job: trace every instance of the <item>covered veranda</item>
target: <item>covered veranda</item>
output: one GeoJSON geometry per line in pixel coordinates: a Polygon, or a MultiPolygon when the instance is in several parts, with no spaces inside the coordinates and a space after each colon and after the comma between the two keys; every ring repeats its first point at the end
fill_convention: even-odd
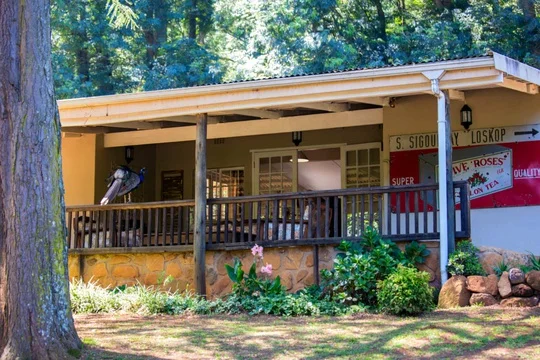
{"type": "MultiPolygon", "coordinates": [[[[465,238],[470,235],[469,193],[466,182],[452,182],[449,113],[449,100],[465,101],[468,90],[502,87],[526,93],[536,93],[538,80],[528,66],[494,53],[480,57],[376,69],[364,69],[325,74],[250,81],[161,91],[59,101],[63,133],[68,137],[84,134],[102,134],[103,148],[109,148],[178,142],[195,141],[195,200],[171,201],[93,206],[68,206],[69,243],[72,251],[122,251],[141,247],[157,249],[184,249],[195,253],[195,282],[198,293],[205,293],[204,250],[247,248],[256,242],[265,246],[320,245],[336,243],[343,239],[358,239],[367,226],[376,226],[385,237],[396,240],[425,240],[440,239],[442,281],[446,276],[447,251],[451,250],[456,237],[465,238]],[[206,140],[382,125],[384,108],[393,106],[394,98],[430,94],[438,105],[437,119],[439,140],[438,183],[400,186],[380,186],[388,183],[388,164],[381,162],[383,184],[366,188],[352,187],[332,190],[255,195],[230,198],[207,198],[206,140]]],[[[292,163],[299,163],[295,154],[292,163]]]]}

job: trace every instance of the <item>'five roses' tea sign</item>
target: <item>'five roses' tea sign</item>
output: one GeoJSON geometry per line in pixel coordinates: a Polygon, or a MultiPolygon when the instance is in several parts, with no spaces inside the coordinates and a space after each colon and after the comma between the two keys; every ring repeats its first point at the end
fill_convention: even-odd
{"type": "Polygon", "coordinates": [[[470,194],[470,198],[474,199],[507,189],[512,187],[512,149],[505,149],[507,150],[491,153],[487,153],[481,156],[468,158],[453,162],[452,168],[454,180],[463,180],[469,182],[470,194]]]}

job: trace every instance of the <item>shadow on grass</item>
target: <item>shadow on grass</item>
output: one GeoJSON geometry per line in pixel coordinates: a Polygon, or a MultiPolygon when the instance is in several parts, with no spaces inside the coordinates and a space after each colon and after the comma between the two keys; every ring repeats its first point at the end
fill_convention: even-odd
{"type": "MultiPolygon", "coordinates": [[[[512,353],[536,351],[530,347],[540,345],[540,308],[521,310],[484,309],[452,310],[439,311],[416,318],[404,318],[369,314],[340,318],[291,318],[287,319],[268,316],[205,316],[183,317],[145,317],[107,320],[106,326],[110,337],[121,336],[132,336],[128,341],[149,341],[143,353],[151,353],[156,356],[123,354],[99,349],[92,345],[85,353],[91,354],[86,359],[163,359],[160,354],[187,354],[178,358],[196,359],[199,353],[201,358],[244,359],[273,359],[378,358],[445,358],[470,357],[492,358],[487,352],[503,350],[509,359],[512,353]],[[152,340],[147,338],[158,335],[165,341],[152,353],[152,340]]],[[[81,322],[80,328],[93,329],[95,325],[81,322]]],[[[135,349],[130,349],[130,353],[137,353],[135,349]]]]}

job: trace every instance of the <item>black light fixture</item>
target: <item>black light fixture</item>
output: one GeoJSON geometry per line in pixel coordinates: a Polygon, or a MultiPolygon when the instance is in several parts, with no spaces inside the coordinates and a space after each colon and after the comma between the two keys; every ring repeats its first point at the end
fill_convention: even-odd
{"type": "Polygon", "coordinates": [[[124,150],[125,150],[125,160],[127,164],[131,164],[129,163],[134,160],[134,147],[132,146],[126,146],[124,150]]]}
{"type": "Polygon", "coordinates": [[[461,124],[467,131],[469,128],[473,123],[472,114],[472,109],[466,104],[460,109],[461,124]]]}
{"type": "Polygon", "coordinates": [[[292,141],[297,147],[302,141],[302,132],[300,131],[294,131],[296,132],[292,132],[292,141]]]}

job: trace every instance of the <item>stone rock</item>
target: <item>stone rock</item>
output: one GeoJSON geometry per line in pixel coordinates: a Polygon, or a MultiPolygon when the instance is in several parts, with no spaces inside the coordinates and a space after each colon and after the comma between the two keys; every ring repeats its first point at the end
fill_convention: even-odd
{"type": "Polygon", "coordinates": [[[296,277],[296,282],[298,283],[305,279],[308,274],[308,271],[304,269],[299,271],[296,277]]]}
{"type": "Polygon", "coordinates": [[[219,275],[226,275],[227,273],[225,266],[227,264],[231,266],[233,266],[234,260],[233,256],[229,252],[225,252],[220,255],[222,256],[216,256],[215,259],[215,267],[219,275]]]}
{"type": "Polygon", "coordinates": [[[424,264],[421,264],[417,266],[418,270],[423,271],[429,274],[430,277],[429,280],[430,283],[434,281],[435,281],[436,277],[435,271],[428,267],[424,264]]]}
{"type": "Polygon", "coordinates": [[[498,289],[498,278],[495,274],[491,274],[486,277],[486,289],[487,293],[493,296],[497,296],[499,294],[498,289]]]}
{"type": "Polygon", "coordinates": [[[112,274],[113,277],[118,278],[135,278],[139,275],[138,270],[136,267],[129,265],[125,265],[121,264],[114,267],[112,274]]]}
{"type": "Polygon", "coordinates": [[[518,284],[513,286],[512,287],[512,295],[519,297],[528,297],[533,296],[534,292],[532,288],[525,284],[518,284]]]}
{"type": "Polygon", "coordinates": [[[313,267],[314,263],[314,258],[312,254],[308,254],[306,257],[305,264],[306,267],[313,267]]]}
{"type": "Polygon", "coordinates": [[[164,256],[161,254],[148,254],[146,257],[146,261],[145,263],[146,267],[150,272],[159,271],[163,271],[164,267],[164,256]]]}
{"type": "Polygon", "coordinates": [[[537,291],[540,291],[540,271],[533,270],[526,274],[526,283],[532,288],[537,291]]]}
{"type": "Polygon", "coordinates": [[[87,266],[92,266],[96,264],[97,263],[97,259],[95,258],[88,258],[85,263],[86,263],[87,266]]]}
{"type": "Polygon", "coordinates": [[[289,248],[289,251],[284,260],[284,265],[286,270],[295,270],[300,268],[304,253],[299,250],[293,248],[289,248]]]}
{"type": "Polygon", "coordinates": [[[498,252],[486,251],[487,252],[483,252],[479,253],[478,257],[481,264],[484,270],[488,274],[494,274],[494,272],[493,268],[499,265],[503,260],[503,256],[499,253],[498,252]]]}
{"type": "Polygon", "coordinates": [[[498,282],[498,290],[500,295],[503,299],[506,298],[510,297],[512,294],[512,288],[511,284],[509,280],[509,275],[507,271],[503,272],[498,282]]]}
{"type": "Polygon", "coordinates": [[[492,295],[483,293],[473,293],[469,301],[470,305],[473,305],[491,306],[499,303],[497,301],[492,295]]]}
{"type": "Polygon", "coordinates": [[[232,283],[228,277],[221,277],[215,284],[213,287],[212,292],[215,296],[220,296],[230,292],[230,291],[232,287],[232,283]]]}
{"type": "Polygon", "coordinates": [[[463,276],[453,276],[444,284],[440,292],[439,297],[438,307],[443,309],[446,308],[463,307],[469,305],[469,301],[471,296],[471,292],[467,288],[467,279],[463,276]]]}
{"type": "MultiPolygon", "coordinates": [[[[527,254],[516,252],[501,248],[491,247],[479,246],[479,252],[478,256],[483,266],[484,265],[483,258],[491,253],[492,254],[492,260],[496,261],[496,259],[500,259],[495,254],[502,256],[502,260],[500,260],[492,265],[498,265],[502,261],[512,266],[525,265],[529,265],[529,258],[527,254]]],[[[487,269],[487,267],[483,267],[487,271],[493,269],[487,269]]],[[[488,260],[485,261],[488,263],[488,260]]]]}
{"type": "Polygon", "coordinates": [[[525,281],[525,276],[522,270],[518,268],[513,268],[509,270],[509,279],[511,284],[514,285],[522,283],[525,281]]]}
{"type": "Polygon", "coordinates": [[[123,255],[114,255],[107,261],[110,265],[125,264],[126,264],[130,262],[131,261],[130,257],[123,255]]]}
{"type": "Polygon", "coordinates": [[[165,270],[165,278],[169,276],[171,276],[175,278],[179,278],[181,276],[182,272],[180,265],[179,265],[176,263],[168,263],[165,270]]]}
{"type": "Polygon", "coordinates": [[[434,272],[438,270],[440,267],[440,263],[438,249],[430,249],[430,253],[426,259],[424,264],[423,265],[428,268],[434,272]]]}
{"type": "Polygon", "coordinates": [[[218,273],[212,268],[207,268],[206,271],[206,280],[210,286],[211,285],[212,285],[217,281],[218,277],[218,273]]]}
{"type": "Polygon", "coordinates": [[[149,273],[145,275],[144,280],[144,284],[148,286],[153,285],[157,285],[157,281],[159,276],[159,274],[155,273],[149,273]]]}
{"type": "Polygon", "coordinates": [[[94,277],[95,278],[99,278],[107,276],[108,274],[107,268],[105,263],[99,263],[92,268],[92,273],[94,277]]]}
{"type": "Polygon", "coordinates": [[[474,275],[475,276],[468,276],[466,281],[468,290],[475,293],[487,293],[486,284],[486,278],[482,276],[478,276],[474,275]]]}
{"type": "Polygon", "coordinates": [[[293,285],[293,277],[291,273],[290,272],[286,272],[282,274],[280,278],[281,278],[281,284],[288,290],[292,289],[293,285]]]}
{"type": "Polygon", "coordinates": [[[263,260],[265,265],[267,263],[272,265],[273,270],[279,270],[281,266],[281,253],[272,249],[271,250],[267,250],[264,254],[264,256],[263,260]]]}
{"type": "Polygon", "coordinates": [[[539,301],[538,297],[510,297],[512,298],[505,299],[501,301],[501,305],[505,307],[533,307],[537,305],[538,305],[539,301]]]}

